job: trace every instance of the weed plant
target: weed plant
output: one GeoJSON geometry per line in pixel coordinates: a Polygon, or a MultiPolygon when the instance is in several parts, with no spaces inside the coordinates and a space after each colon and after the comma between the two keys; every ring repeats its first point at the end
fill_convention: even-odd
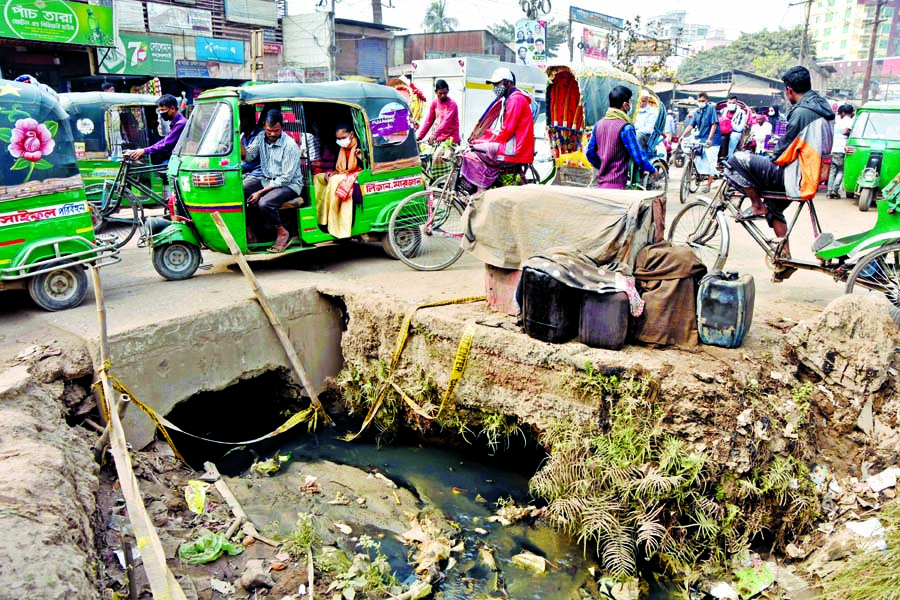
{"type": "Polygon", "coordinates": [[[548,501],[551,521],[587,547],[595,548],[606,570],[617,576],[635,575],[639,559],[660,558],[677,572],[691,572],[701,566],[720,566],[729,555],[747,550],[759,534],[774,535],[776,544],[783,544],[808,530],[817,514],[818,503],[806,468],[792,457],[778,457],[754,469],[750,475],[739,478],[724,472],[704,453],[689,449],[684,441],[664,432],[661,411],[654,401],[659,386],[649,379],[608,377],[589,371],[578,386],[582,394],[601,395],[608,408],[608,418],[603,425],[579,425],[565,419],[548,430],[542,440],[550,452],[549,458],[530,482],[531,493],[548,501]]]}
{"type": "Polygon", "coordinates": [[[900,598],[900,531],[900,502],[894,501],[885,505],[880,513],[879,518],[886,530],[885,540],[887,547],[883,550],[859,551],[837,570],[823,580],[823,593],[821,597],[831,600],[862,600],[881,599],[886,600],[900,598]]]}

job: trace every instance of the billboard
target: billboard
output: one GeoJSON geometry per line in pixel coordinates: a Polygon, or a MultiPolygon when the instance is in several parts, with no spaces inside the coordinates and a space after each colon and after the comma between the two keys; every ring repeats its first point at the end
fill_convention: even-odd
{"type": "Polygon", "coordinates": [[[112,8],[58,0],[8,0],[2,8],[0,19],[0,37],[56,43],[63,43],[101,47],[111,47],[115,45],[113,12],[112,8]]]}
{"type": "Polygon", "coordinates": [[[609,60],[609,33],[606,31],[594,29],[590,27],[585,27],[582,32],[582,41],[579,47],[584,58],[588,58],[605,61],[609,60]]]}
{"type": "Polygon", "coordinates": [[[118,30],[126,30],[142,32],[146,30],[144,22],[144,15],[143,6],[139,0],[115,0],[115,17],[118,30]]]}
{"type": "Polygon", "coordinates": [[[271,0],[224,0],[226,19],[230,21],[265,26],[274,28],[277,27],[277,17],[275,3],[271,0]]]}
{"type": "Polygon", "coordinates": [[[516,64],[535,66],[539,68],[546,68],[547,63],[546,44],[546,22],[533,20],[518,20],[515,25],[516,64]]]}
{"type": "Polygon", "coordinates": [[[149,30],[154,32],[161,33],[200,35],[212,36],[212,17],[211,12],[203,10],[155,3],[147,3],[149,30]]]}
{"type": "Polygon", "coordinates": [[[197,37],[195,42],[196,44],[196,56],[197,60],[206,61],[212,61],[239,64],[244,64],[244,42],[236,40],[220,39],[204,37],[197,37]]]}
{"type": "Polygon", "coordinates": [[[99,68],[100,73],[142,75],[163,77],[176,75],[174,56],[174,45],[171,37],[134,34],[119,32],[116,47],[105,58],[99,68]]]}
{"type": "Polygon", "coordinates": [[[625,20],[623,19],[571,6],[569,16],[571,21],[580,23],[603,29],[607,29],[611,26],[621,29],[625,24],[625,20]]]}

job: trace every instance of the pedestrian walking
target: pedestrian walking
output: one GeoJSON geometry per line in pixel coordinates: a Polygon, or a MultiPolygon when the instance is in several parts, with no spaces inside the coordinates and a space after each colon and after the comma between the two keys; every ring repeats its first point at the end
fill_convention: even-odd
{"type": "Polygon", "coordinates": [[[840,194],[843,183],[844,170],[845,150],[854,115],[854,107],[848,103],[838,107],[838,117],[835,121],[833,142],[831,155],[832,159],[828,182],[828,198],[836,199],[840,198],[840,194]]]}

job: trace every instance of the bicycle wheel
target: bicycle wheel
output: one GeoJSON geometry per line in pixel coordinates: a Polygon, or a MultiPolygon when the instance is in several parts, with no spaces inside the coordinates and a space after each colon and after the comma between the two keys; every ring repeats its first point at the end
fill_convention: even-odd
{"type": "Polygon", "coordinates": [[[894,321],[900,323],[900,274],[898,274],[898,264],[900,256],[900,243],[895,243],[878,248],[862,257],[850,273],[845,291],[847,294],[858,293],[880,293],[890,302],[890,315],[894,321]]]}
{"type": "Polygon", "coordinates": [[[399,203],[390,219],[388,233],[394,252],[401,261],[416,270],[433,271],[445,269],[459,259],[463,251],[461,244],[463,223],[461,202],[457,199],[455,194],[448,194],[449,200],[444,200],[443,195],[434,190],[425,190],[411,195],[399,203]]]}
{"type": "Polygon", "coordinates": [[[657,160],[652,163],[659,175],[654,179],[648,174],[644,176],[642,181],[644,189],[650,191],[662,191],[664,195],[667,194],[669,177],[668,173],[668,169],[661,160],[657,160]]]}
{"type": "Polygon", "coordinates": [[[708,270],[722,269],[727,259],[730,242],[729,230],[724,216],[721,211],[716,210],[708,203],[699,200],[688,203],[676,216],[669,231],[668,241],[674,244],[688,245],[706,266],[708,270]]]}
{"type": "Polygon", "coordinates": [[[95,224],[95,234],[98,240],[117,248],[125,246],[135,234],[142,220],[142,206],[130,193],[126,193],[128,197],[128,206],[126,210],[107,215],[103,215],[99,222],[95,224]]]}
{"type": "Polygon", "coordinates": [[[680,203],[685,204],[691,192],[690,189],[690,183],[693,177],[693,171],[694,167],[692,161],[688,161],[683,172],[679,192],[680,203]]]}

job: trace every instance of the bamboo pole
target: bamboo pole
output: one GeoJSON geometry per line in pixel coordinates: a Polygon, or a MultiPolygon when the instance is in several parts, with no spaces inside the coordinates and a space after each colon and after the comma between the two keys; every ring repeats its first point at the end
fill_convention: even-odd
{"type": "Polygon", "coordinates": [[[233,237],[218,212],[212,212],[212,219],[225,241],[251,287],[258,302],[267,316],[292,366],[311,400],[311,404],[322,417],[325,424],[330,424],[331,420],[318,398],[311,380],[301,362],[279,318],[272,308],[265,294],[233,237]]]}
{"type": "MultiPolygon", "coordinates": [[[[131,465],[131,458],[128,452],[123,428],[117,410],[110,406],[109,436],[117,474],[139,550],[142,556],[145,571],[155,600],[187,600],[185,594],[166,563],[166,556],[155,528],[143,503],[138,484],[131,465]]],[[[98,306],[101,357],[105,363],[98,373],[107,405],[113,402],[113,391],[105,367],[108,356],[108,344],[104,302],[99,272],[96,267],[91,267],[96,299],[98,306]]]]}

